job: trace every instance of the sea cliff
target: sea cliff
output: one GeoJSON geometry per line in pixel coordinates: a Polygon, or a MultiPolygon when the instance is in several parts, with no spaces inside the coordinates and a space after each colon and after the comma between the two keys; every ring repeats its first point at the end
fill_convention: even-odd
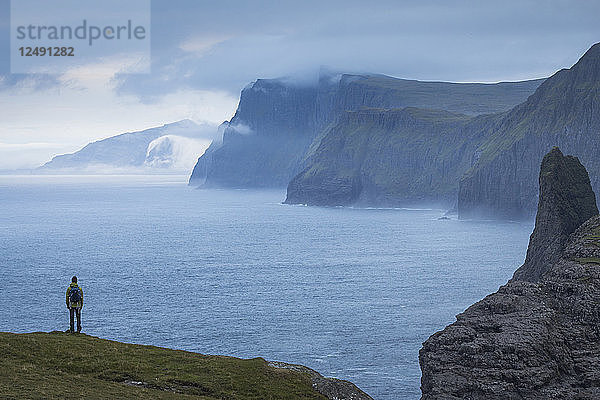
{"type": "Polygon", "coordinates": [[[238,108],[233,118],[222,126],[222,141],[215,141],[199,160],[190,177],[189,183],[194,186],[251,188],[270,187],[286,187],[292,178],[311,163],[311,155],[331,125],[335,125],[339,117],[344,120],[346,111],[357,111],[366,107],[384,109],[413,107],[439,110],[472,116],[484,113],[502,112],[525,100],[543,80],[490,84],[459,84],[440,82],[424,82],[398,79],[382,75],[358,74],[339,74],[326,72],[321,74],[316,82],[308,84],[288,79],[259,79],[242,90],[238,108]]]}
{"type": "Polygon", "coordinates": [[[311,163],[288,184],[286,203],[331,206],[357,204],[393,206],[408,203],[431,202],[451,204],[456,196],[458,179],[470,165],[470,154],[476,146],[478,138],[466,136],[464,128],[470,118],[465,115],[410,107],[402,109],[367,109],[344,113],[335,124],[330,127],[309,156],[311,163]]]}
{"type": "Polygon", "coordinates": [[[393,206],[427,202],[457,210],[460,218],[532,219],[535,215],[537,196],[536,182],[538,167],[545,153],[555,146],[578,157],[587,166],[593,188],[600,193],[600,135],[600,44],[594,44],[572,68],[560,70],[548,79],[489,85],[410,81],[380,75],[358,74],[322,74],[317,83],[300,85],[287,79],[258,80],[243,90],[238,109],[234,117],[223,125],[223,140],[214,143],[199,160],[190,178],[190,185],[213,187],[288,187],[286,202],[291,204],[393,206]]]}
{"type": "Polygon", "coordinates": [[[591,399],[600,397],[600,372],[598,368],[600,357],[600,312],[597,305],[600,301],[600,217],[587,172],[577,158],[564,155],[556,148],[543,158],[539,175],[540,195],[535,229],[531,237],[526,261],[506,285],[457,316],[456,322],[430,337],[423,345],[419,357],[422,373],[421,387],[423,400],[462,399],[478,400],[533,399],[591,399]]]}
{"type": "Polygon", "coordinates": [[[594,44],[572,68],[560,70],[542,84],[528,100],[497,119],[495,132],[474,152],[473,165],[461,180],[458,198],[458,214],[464,218],[484,216],[519,219],[534,217],[536,208],[537,196],[536,182],[538,166],[544,154],[554,146],[558,146],[566,152],[577,156],[586,166],[590,174],[592,187],[600,194],[600,118],[600,44],[594,44]]]}

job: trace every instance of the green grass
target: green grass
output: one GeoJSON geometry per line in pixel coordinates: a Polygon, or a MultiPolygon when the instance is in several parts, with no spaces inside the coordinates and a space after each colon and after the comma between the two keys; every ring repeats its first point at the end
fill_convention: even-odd
{"type": "Polygon", "coordinates": [[[596,257],[588,257],[584,258],[576,258],[575,261],[581,264],[596,264],[600,265],[600,258],[596,257]]]}
{"type": "Polygon", "coordinates": [[[326,399],[312,388],[312,381],[308,374],[269,367],[266,361],[260,358],[246,360],[222,356],[211,356],[150,346],[128,344],[96,338],[82,334],[70,334],[55,332],[23,334],[0,333],[0,399],[50,399],[54,398],[135,399],[326,399]],[[140,385],[126,385],[127,381],[144,382],[140,385]]]}
{"type": "Polygon", "coordinates": [[[590,240],[592,244],[598,247],[600,247],[600,227],[596,227],[591,233],[591,234],[586,236],[585,239],[590,240]]]}
{"type": "Polygon", "coordinates": [[[507,110],[526,100],[529,95],[533,93],[543,80],[515,83],[492,84],[431,82],[398,79],[383,75],[362,75],[360,79],[356,79],[352,85],[360,88],[364,91],[397,98],[395,103],[409,105],[422,108],[429,108],[471,114],[488,114],[507,110]]]}
{"type": "Polygon", "coordinates": [[[593,230],[592,231],[590,235],[588,235],[589,238],[596,239],[600,239],[600,227],[598,227],[593,230]]]}

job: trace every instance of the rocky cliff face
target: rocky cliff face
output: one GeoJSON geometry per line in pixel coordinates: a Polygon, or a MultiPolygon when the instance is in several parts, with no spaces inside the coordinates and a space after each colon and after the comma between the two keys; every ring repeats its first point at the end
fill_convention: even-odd
{"type": "Polygon", "coordinates": [[[526,262],[510,282],[457,316],[457,321],[429,338],[423,345],[419,355],[422,372],[421,388],[424,400],[445,399],[497,400],[514,399],[585,399],[600,398],[600,308],[600,216],[593,216],[576,229],[577,225],[593,214],[598,214],[595,199],[584,169],[574,157],[564,157],[556,148],[544,158],[540,173],[540,199],[535,231],[531,238],[526,262]]]}
{"type": "Polygon", "coordinates": [[[325,134],[312,154],[310,165],[294,178],[288,186],[286,202],[314,205],[346,205],[358,203],[362,204],[391,206],[413,202],[429,201],[451,203],[456,195],[458,180],[470,164],[470,155],[477,145],[477,137],[465,135],[464,127],[471,120],[464,115],[414,108],[392,110],[370,109],[345,113],[325,134]]]}
{"type": "Polygon", "coordinates": [[[239,106],[233,118],[223,125],[223,135],[222,142],[214,143],[204,156],[200,158],[190,178],[190,184],[223,187],[271,187],[284,186],[295,171],[302,157],[314,137],[314,117],[316,110],[316,87],[296,87],[278,80],[257,80],[242,91],[239,106]]]}
{"type": "Polygon", "coordinates": [[[497,119],[497,128],[492,136],[476,150],[472,167],[461,180],[458,201],[459,216],[464,217],[490,215],[506,218],[528,218],[534,216],[537,199],[536,181],[538,165],[545,153],[555,145],[581,159],[590,172],[593,187],[598,194],[600,187],[600,160],[597,156],[600,152],[600,44],[596,44],[570,69],[561,70],[545,81],[527,101],[497,119]]]}
{"type": "Polygon", "coordinates": [[[330,108],[341,115],[314,140],[302,164],[303,170],[289,182],[286,202],[291,204],[396,206],[419,202],[431,202],[446,206],[455,206],[460,177],[472,166],[472,158],[477,149],[493,132],[497,116],[471,117],[482,112],[498,112],[519,97],[523,98],[541,82],[533,81],[513,86],[509,84],[486,85],[396,80],[381,76],[343,76],[340,81],[336,99],[330,108]],[[380,107],[376,109],[359,109],[365,104],[380,107]],[[353,113],[344,110],[360,110],[353,113]],[[433,111],[432,109],[453,111],[433,111]]]}
{"type": "Polygon", "coordinates": [[[226,123],[222,142],[216,143],[199,160],[190,178],[190,184],[227,187],[285,187],[296,174],[310,164],[311,150],[317,146],[327,127],[347,111],[359,110],[364,107],[381,108],[420,107],[445,110],[472,115],[488,112],[502,111],[522,101],[538,87],[542,80],[488,85],[409,81],[378,75],[323,74],[315,85],[300,85],[281,79],[266,80],[261,79],[246,87],[242,92],[238,109],[232,120],[226,123]]]}
{"type": "Polygon", "coordinates": [[[433,200],[447,205],[455,195],[460,218],[480,216],[519,219],[534,217],[537,200],[536,180],[539,162],[549,149],[557,145],[580,158],[589,168],[593,188],[600,191],[600,119],[600,43],[593,46],[572,68],[560,71],[547,80],[490,85],[408,81],[377,75],[323,75],[314,86],[299,86],[284,80],[259,80],[243,90],[238,111],[225,130],[222,143],[216,143],[199,159],[189,184],[231,187],[283,187],[289,184],[288,202],[329,205],[361,203],[370,205],[401,204],[407,201],[433,200]],[[417,124],[413,135],[423,141],[420,146],[410,142],[411,122],[401,121],[391,130],[389,120],[403,108],[414,108],[444,110],[473,118],[463,126],[446,127],[445,122],[435,123],[454,133],[439,132],[439,138],[417,124]],[[371,125],[369,112],[360,113],[364,108],[378,108],[380,122],[371,125]],[[406,152],[401,145],[385,147],[399,138],[407,141],[406,152]],[[361,117],[347,117],[347,111],[358,111],[361,117]],[[364,149],[364,153],[349,154],[353,151],[348,146],[364,149]],[[423,170],[420,159],[433,163],[423,170]],[[460,143],[461,137],[473,139],[471,143],[460,143]],[[449,147],[445,152],[437,146],[441,143],[449,147]]]}

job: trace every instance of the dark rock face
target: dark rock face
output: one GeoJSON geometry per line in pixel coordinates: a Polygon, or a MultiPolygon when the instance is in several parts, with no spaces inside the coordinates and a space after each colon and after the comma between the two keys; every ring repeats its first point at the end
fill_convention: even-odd
{"type": "Polygon", "coordinates": [[[563,156],[557,148],[545,157],[540,176],[541,187],[540,210],[530,244],[526,263],[509,283],[457,316],[457,321],[429,338],[423,345],[419,357],[422,373],[421,387],[423,400],[444,399],[498,400],[513,399],[589,399],[600,398],[600,299],[600,216],[594,216],[586,221],[569,236],[564,236],[589,213],[598,212],[585,171],[576,158],[563,156]],[[553,233],[567,238],[566,243],[553,242],[553,233]]]}
{"type": "Polygon", "coordinates": [[[591,187],[588,174],[577,158],[570,156],[564,156],[556,146],[552,151],[545,156],[541,165],[539,179],[540,195],[535,227],[531,236],[526,259],[524,265],[515,272],[514,279],[536,282],[554,262],[558,260],[571,234],[585,221],[598,214],[595,195],[591,187]]]}
{"type": "Polygon", "coordinates": [[[225,125],[222,143],[215,143],[199,160],[190,178],[190,184],[223,187],[285,187],[295,175],[309,165],[311,149],[317,146],[325,129],[347,111],[355,111],[364,107],[389,108],[417,107],[446,110],[469,115],[503,111],[522,101],[538,87],[543,80],[493,84],[459,84],[402,80],[381,75],[344,75],[323,74],[316,83],[310,86],[300,85],[281,79],[260,79],[243,89],[236,115],[225,125]]]}
{"type": "Polygon", "coordinates": [[[478,148],[475,154],[472,167],[461,180],[458,201],[458,211],[461,218],[477,217],[481,215],[520,219],[534,217],[537,200],[537,174],[539,162],[552,147],[558,146],[569,154],[577,156],[586,166],[590,172],[592,187],[600,193],[600,133],[600,44],[594,44],[572,68],[559,71],[545,81],[525,103],[498,117],[494,134],[478,148]]]}

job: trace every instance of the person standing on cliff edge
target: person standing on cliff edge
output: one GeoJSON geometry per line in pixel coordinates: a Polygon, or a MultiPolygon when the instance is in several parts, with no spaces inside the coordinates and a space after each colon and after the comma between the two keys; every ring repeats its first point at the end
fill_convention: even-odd
{"type": "Polygon", "coordinates": [[[78,286],[77,281],[77,277],[73,275],[72,281],[68,288],[66,292],[66,305],[69,310],[70,314],[70,328],[68,332],[73,333],[74,331],[74,318],[76,314],[77,320],[77,333],[81,333],[81,310],[83,306],[83,293],[82,289],[78,286]]]}

